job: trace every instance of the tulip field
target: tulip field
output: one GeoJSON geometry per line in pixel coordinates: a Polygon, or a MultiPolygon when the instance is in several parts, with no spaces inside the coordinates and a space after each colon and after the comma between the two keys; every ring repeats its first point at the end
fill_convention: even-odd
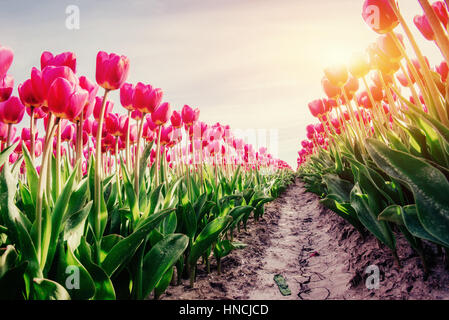
{"type": "Polygon", "coordinates": [[[317,123],[307,126],[307,140],[302,141],[302,148],[299,152],[298,171],[309,191],[319,195],[322,203],[350,223],[363,235],[371,233],[387,248],[391,251],[399,266],[401,262],[397,254],[396,245],[398,236],[403,237],[420,257],[424,272],[430,272],[426,249],[433,247],[449,263],[449,103],[448,64],[449,60],[448,13],[447,1],[437,1],[431,4],[426,0],[418,0],[424,12],[415,16],[414,21],[407,21],[400,11],[401,1],[385,0],[365,0],[362,15],[367,25],[379,35],[365,53],[355,54],[347,65],[339,65],[326,68],[321,83],[327,98],[313,101],[308,106],[317,123]],[[441,52],[443,59],[440,64],[432,67],[418,44],[430,40],[441,52]],[[411,32],[412,28],[417,28],[421,34],[419,39],[411,32]]]}
{"type": "Polygon", "coordinates": [[[229,127],[219,123],[210,125],[200,121],[200,111],[187,106],[172,112],[169,102],[163,102],[163,90],[144,83],[126,84],[130,62],[127,57],[103,52],[97,54],[95,82],[76,74],[77,61],[74,53],[68,52],[56,55],[46,51],[40,56],[41,67],[32,69],[30,78],[18,85],[19,96],[11,96],[15,80],[7,72],[14,60],[13,49],[0,45],[0,139],[1,143],[0,166],[0,299],[133,299],[158,298],[170,284],[176,285],[184,278],[190,279],[190,286],[194,286],[197,263],[215,264],[221,273],[221,260],[234,250],[242,248],[242,244],[234,241],[234,234],[247,225],[248,220],[258,220],[264,213],[264,204],[275,199],[292,180],[293,173],[285,162],[274,158],[263,148],[258,150],[235,137],[229,127]],[[108,93],[120,89],[121,114],[111,112],[113,105],[108,99],[108,93]]]}
{"type": "MultiPolygon", "coordinates": [[[[400,5],[409,0],[360,0],[361,16],[374,40],[365,50],[349,56],[346,64],[325,65],[321,82],[322,96],[307,98],[308,106],[297,106],[305,113],[310,112],[315,121],[301,129],[307,138],[301,141],[296,172],[270,148],[250,143],[228,124],[203,122],[199,107],[177,106],[168,102],[163,90],[154,86],[150,74],[145,82],[131,83],[131,56],[101,51],[91,52],[92,67],[88,75],[79,74],[79,59],[75,52],[32,52],[34,60],[22,62],[14,48],[0,39],[0,300],[141,300],[184,297],[216,298],[275,297],[298,297],[347,298],[363,296],[350,294],[347,286],[356,276],[346,278],[350,272],[358,272],[342,242],[354,235],[350,242],[360,246],[372,240],[399,271],[413,255],[423,278],[427,278],[440,262],[449,271],[449,1],[414,0],[422,9],[410,22],[400,5]],[[436,63],[424,53],[430,43],[441,55],[436,63]],[[17,79],[13,66],[19,63],[26,66],[26,79],[17,79]],[[229,284],[237,274],[241,287],[229,284]],[[345,227],[345,234],[326,246],[345,227]],[[121,103],[114,104],[112,93],[117,94],[121,103]],[[403,243],[413,254],[405,257],[403,243]],[[335,226],[330,221],[340,221],[344,227],[335,226]],[[253,255],[242,255],[250,249],[253,255]]],[[[251,65],[243,67],[239,57],[238,70],[253,70],[251,65]]],[[[360,265],[372,258],[365,250],[360,265]]],[[[295,161],[297,140],[291,153],[295,161]]],[[[279,110],[286,121],[290,116],[279,110]]],[[[208,73],[197,78],[214,77],[208,73]]]]}

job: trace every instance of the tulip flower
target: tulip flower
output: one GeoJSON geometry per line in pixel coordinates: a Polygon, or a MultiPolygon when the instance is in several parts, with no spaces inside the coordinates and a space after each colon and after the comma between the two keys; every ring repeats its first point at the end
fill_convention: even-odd
{"type": "Polygon", "coordinates": [[[449,18],[447,9],[445,5],[442,1],[437,1],[432,4],[432,7],[445,29],[447,27],[449,18]]]}
{"type": "Polygon", "coordinates": [[[325,113],[326,112],[323,100],[319,99],[313,101],[308,104],[309,109],[311,113],[314,117],[322,117],[325,113]]]}
{"type": "Polygon", "coordinates": [[[129,59],[124,56],[120,56],[113,53],[108,55],[105,51],[101,51],[97,53],[96,66],[96,80],[98,84],[106,90],[115,90],[119,89],[123,85],[126,80],[128,76],[129,68],[129,59]]]}
{"type": "Polygon", "coordinates": [[[22,119],[24,115],[25,111],[25,106],[21,102],[19,98],[13,95],[11,98],[4,102],[0,102],[0,121],[6,124],[15,124],[19,123],[22,119]]]}
{"type": "Polygon", "coordinates": [[[88,92],[88,98],[85,105],[83,109],[83,120],[88,118],[92,115],[95,104],[94,103],[99,87],[94,83],[84,76],[80,76],[82,77],[79,77],[79,83],[80,87],[88,92]]]}
{"type": "Polygon", "coordinates": [[[181,114],[177,111],[173,111],[172,116],[170,118],[171,123],[174,128],[178,129],[182,127],[182,118],[181,114]]]}
{"type": "Polygon", "coordinates": [[[344,86],[347,83],[348,79],[348,70],[346,66],[344,65],[335,65],[325,69],[324,72],[326,77],[331,83],[333,85],[340,88],[344,86]]]}
{"type": "Polygon", "coordinates": [[[413,21],[415,25],[421,33],[426,39],[430,41],[434,41],[435,39],[435,35],[431,26],[426,16],[425,15],[419,16],[421,15],[416,15],[413,21]]]}
{"type": "Polygon", "coordinates": [[[359,88],[359,83],[357,79],[357,78],[350,76],[348,82],[344,85],[344,89],[347,94],[352,96],[359,88]]]}
{"type": "Polygon", "coordinates": [[[391,1],[395,0],[365,0],[362,11],[362,16],[365,21],[372,30],[378,33],[383,34],[387,33],[393,30],[399,23],[399,21],[391,5],[391,1]]]}
{"type": "Polygon", "coordinates": [[[75,126],[71,125],[67,125],[62,132],[61,136],[61,140],[64,142],[71,141],[73,140],[75,135],[76,135],[76,131],[75,126]]]}
{"type": "Polygon", "coordinates": [[[118,137],[124,136],[125,126],[127,123],[127,117],[123,115],[121,115],[114,113],[109,113],[107,117],[105,119],[106,128],[109,134],[113,136],[118,137]]]}
{"type": "Polygon", "coordinates": [[[120,89],[120,101],[122,106],[129,111],[133,111],[134,109],[133,103],[134,91],[134,87],[133,85],[129,83],[125,83],[120,89]]]}
{"type": "Polygon", "coordinates": [[[194,110],[189,106],[185,104],[181,112],[182,120],[185,125],[188,126],[188,127],[193,125],[198,119],[199,115],[199,111],[198,109],[194,110]]]}
{"type": "MultiPolygon", "coordinates": [[[[47,66],[42,72],[42,87],[38,90],[43,90],[44,101],[44,105],[48,108],[48,97],[50,88],[55,80],[58,78],[62,78],[66,80],[73,85],[78,84],[79,80],[78,79],[70,68],[65,66],[55,67],[57,66],[47,66]]],[[[33,83],[33,71],[32,74],[32,84],[38,89],[39,83],[37,83],[39,79],[39,74],[35,71],[35,79],[33,83]]]]}
{"type": "Polygon", "coordinates": [[[447,65],[446,61],[442,61],[440,65],[436,67],[436,69],[437,73],[440,75],[442,83],[446,82],[449,72],[448,63],[447,65]]]}
{"type": "MultiPolygon", "coordinates": [[[[42,119],[46,117],[47,115],[47,113],[41,108],[34,108],[33,112],[34,118],[35,119],[42,119]]],[[[27,115],[28,114],[31,118],[31,108],[26,108],[27,115]]]]}
{"type": "Polygon", "coordinates": [[[403,73],[400,73],[396,75],[396,77],[399,81],[403,87],[408,87],[410,85],[407,78],[403,73]]]}
{"type": "Polygon", "coordinates": [[[66,66],[70,68],[75,74],[76,72],[76,57],[74,53],[70,52],[65,52],[55,56],[50,52],[46,51],[42,53],[41,58],[41,70],[48,66],[66,66]]]}
{"type": "Polygon", "coordinates": [[[134,92],[133,101],[133,105],[134,109],[141,112],[145,114],[154,112],[154,110],[158,107],[162,100],[163,94],[162,90],[158,88],[154,89],[151,85],[146,85],[140,82],[136,86],[134,92]]]}
{"type": "Polygon", "coordinates": [[[141,111],[137,110],[133,110],[135,111],[132,111],[130,117],[131,115],[131,118],[137,121],[142,120],[144,116],[144,115],[141,111]]]}
{"type": "Polygon", "coordinates": [[[14,54],[12,50],[8,47],[5,47],[0,45],[0,78],[3,78],[7,73],[12,63],[14,58],[14,54]]]}
{"type": "MultiPolygon", "coordinates": [[[[392,63],[396,63],[400,61],[403,57],[400,49],[396,44],[396,43],[390,33],[386,35],[382,35],[378,38],[377,43],[377,45],[381,53],[385,54],[384,58],[388,60],[388,61],[392,63]]],[[[396,37],[402,42],[402,35],[396,33],[396,37]]]]}
{"type": "Polygon", "coordinates": [[[162,104],[151,114],[151,118],[154,123],[158,126],[166,125],[164,124],[169,120],[171,115],[171,111],[170,104],[166,102],[162,104]]]}
{"type": "MultiPolygon", "coordinates": [[[[103,102],[103,98],[101,97],[96,97],[95,99],[95,103],[93,111],[94,118],[98,121],[100,117],[100,114],[102,110],[103,102]]],[[[111,101],[106,101],[106,102],[103,114],[105,118],[111,112],[114,106],[114,103],[111,101]]]]}
{"type": "Polygon", "coordinates": [[[49,90],[47,99],[48,101],[48,108],[56,117],[73,121],[82,111],[88,99],[89,93],[78,85],[74,85],[64,78],[57,78],[53,83],[49,90]]]}
{"type": "Polygon", "coordinates": [[[9,99],[12,93],[14,85],[14,78],[10,75],[4,75],[2,78],[0,75],[0,102],[3,102],[9,99]]]}
{"type": "Polygon", "coordinates": [[[365,54],[361,53],[359,53],[353,55],[348,66],[348,69],[351,74],[356,78],[362,78],[366,76],[369,73],[370,69],[370,65],[368,60],[365,54]]]}
{"type": "Polygon", "coordinates": [[[35,100],[39,102],[40,103],[34,107],[40,107],[44,103],[46,96],[45,88],[44,87],[43,76],[42,72],[38,69],[34,67],[33,66],[31,73],[31,77],[30,77],[32,89],[32,93],[34,97],[35,100]]]}
{"type": "Polygon", "coordinates": [[[331,84],[329,80],[325,77],[323,77],[322,82],[322,86],[325,93],[330,99],[334,99],[341,95],[341,88],[338,87],[331,84]]]}

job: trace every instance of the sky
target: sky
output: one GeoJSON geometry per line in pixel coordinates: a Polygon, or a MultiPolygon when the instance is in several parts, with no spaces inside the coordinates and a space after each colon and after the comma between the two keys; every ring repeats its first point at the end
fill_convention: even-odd
{"type": "MultiPolygon", "coordinates": [[[[201,109],[201,121],[211,124],[218,122],[229,125],[238,132],[257,132],[262,138],[257,143],[266,142],[272,153],[296,168],[296,160],[301,140],[305,139],[307,124],[316,122],[309,112],[307,104],[314,99],[325,98],[320,84],[324,68],[335,63],[346,63],[353,53],[360,52],[377,39],[377,35],[367,27],[361,15],[363,0],[128,0],[109,0],[87,1],[64,0],[52,1],[0,0],[0,44],[11,47],[15,53],[14,62],[9,72],[16,80],[16,87],[30,76],[31,67],[40,65],[40,56],[43,51],[58,53],[72,51],[77,55],[77,74],[95,80],[95,61],[97,52],[101,50],[125,55],[131,60],[128,82],[135,83],[142,81],[164,90],[164,101],[168,101],[175,111],[187,104],[201,109]],[[67,29],[66,22],[68,15],[66,10],[72,4],[79,8],[79,29],[67,29]]],[[[434,45],[424,40],[412,23],[413,15],[423,13],[416,0],[399,0],[400,8],[432,64],[438,64],[443,59],[434,45]]],[[[118,91],[110,95],[115,104],[114,112],[125,111],[120,105],[118,91]]]]}

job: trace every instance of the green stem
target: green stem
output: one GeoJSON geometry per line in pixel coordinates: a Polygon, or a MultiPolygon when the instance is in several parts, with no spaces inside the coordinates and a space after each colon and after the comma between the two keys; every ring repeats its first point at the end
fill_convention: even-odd
{"type": "Polygon", "coordinates": [[[143,130],[143,126],[145,119],[145,113],[144,113],[140,122],[137,141],[137,148],[135,154],[134,175],[134,187],[136,194],[137,199],[137,203],[139,203],[139,186],[140,188],[139,181],[139,177],[140,171],[139,173],[140,149],[141,141],[143,130]]]}
{"type": "Polygon", "coordinates": [[[101,237],[101,195],[102,163],[101,141],[102,137],[102,132],[104,120],[105,107],[107,101],[107,97],[109,90],[105,89],[104,97],[103,98],[97,130],[96,145],[96,151],[95,158],[96,156],[95,167],[95,194],[94,201],[96,212],[96,217],[95,234],[98,242],[101,237]]]}

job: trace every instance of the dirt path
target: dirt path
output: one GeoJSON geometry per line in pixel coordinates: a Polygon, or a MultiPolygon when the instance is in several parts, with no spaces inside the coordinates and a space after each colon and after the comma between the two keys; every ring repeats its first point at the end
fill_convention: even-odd
{"type": "MultiPolygon", "coordinates": [[[[428,257],[434,262],[432,274],[425,280],[419,260],[402,238],[398,238],[398,252],[403,265],[401,269],[396,267],[390,253],[384,248],[380,248],[376,240],[370,236],[363,241],[358,233],[340,217],[321,206],[318,197],[305,191],[301,182],[297,181],[277,200],[267,205],[264,217],[259,223],[251,222],[247,230],[237,235],[236,239],[249,245],[243,250],[235,251],[222,261],[223,274],[218,276],[214,260],[211,264],[211,273],[207,274],[203,265],[198,267],[198,274],[194,289],[189,288],[187,279],[182,285],[170,287],[161,299],[198,299],[202,300],[221,299],[305,300],[338,299],[449,299],[449,272],[445,271],[442,264],[433,256],[428,257]],[[378,290],[370,290],[365,287],[366,268],[372,264],[379,268],[380,281],[378,290]],[[292,295],[283,297],[273,279],[275,274],[281,274],[286,280],[292,295]]],[[[433,253],[433,248],[428,247],[429,252],[433,253]]]]}

